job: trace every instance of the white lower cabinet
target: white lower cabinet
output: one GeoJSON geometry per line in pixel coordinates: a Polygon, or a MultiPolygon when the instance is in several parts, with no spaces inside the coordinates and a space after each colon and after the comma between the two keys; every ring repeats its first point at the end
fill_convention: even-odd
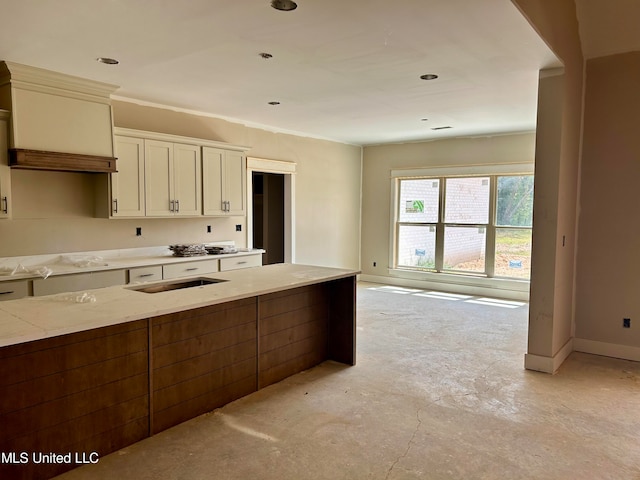
{"type": "Polygon", "coordinates": [[[244,268],[255,267],[262,265],[262,258],[261,254],[256,254],[250,255],[236,257],[220,258],[220,271],[226,271],[244,268]]]}
{"type": "Polygon", "coordinates": [[[57,276],[44,279],[41,278],[33,280],[33,295],[38,296],[55,294],[67,292],[74,292],[125,284],[126,282],[126,272],[123,268],[122,270],[113,270],[83,273],[57,276]]]}
{"type": "Polygon", "coordinates": [[[161,280],[163,279],[163,269],[162,265],[155,265],[153,266],[139,267],[128,269],[128,279],[125,283],[135,283],[152,281],[161,280]]]}
{"type": "Polygon", "coordinates": [[[0,282],[0,301],[17,299],[32,295],[39,296],[95,289],[113,286],[144,282],[149,282],[213,274],[219,272],[258,266],[262,266],[262,254],[250,254],[246,255],[218,258],[207,258],[200,260],[193,260],[125,269],[109,270],[52,276],[45,279],[39,278],[31,280],[13,280],[0,282]]]}
{"type": "Polygon", "coordinates": [[[208,259],[210,260],[195,261],[164,265],[163,268],[163,279],[170,279],[200,275],[214,273],[219,271],[218,263],[218,259],[208,259]]]}
{"type": "Polygon", "coordinates": [[[8,281],[0,282],[0,301],[17,299],[25,297],[29,295],[29,280],[19,280],[15,281],[8,281]]]}

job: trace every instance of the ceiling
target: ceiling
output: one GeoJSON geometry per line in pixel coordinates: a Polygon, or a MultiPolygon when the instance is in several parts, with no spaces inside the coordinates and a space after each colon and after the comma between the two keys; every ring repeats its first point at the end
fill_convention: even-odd
{"type": "Polygon", "coordinates": [[[184,2],[153,0],[0,0],[0,10],[6,20],[0,30],[0,59],[119,85],[115,96],[211,114],[252,126],[360,145],[426,140],[445,137],[532,131],[535,127],[538,70],[561,64],[509,0],[298,0],[298,9],[286,13],[271,8],[269,0],[191,0],[184,2]],[[115,57],[121,63],[113,67],[96,62],[96,57],[115,57]],[[435,73],[439,78],[425,82],[419,75],[435,73]],[[269,59],[260,58],[261,51],[274,55],[269,59]]]}
{"type": "Polygon", "coordinates": [[[575,0],[577,17],[578,18],[583,54],[586,59],[633,51],[640,51],[640,0],[575,0]]]}

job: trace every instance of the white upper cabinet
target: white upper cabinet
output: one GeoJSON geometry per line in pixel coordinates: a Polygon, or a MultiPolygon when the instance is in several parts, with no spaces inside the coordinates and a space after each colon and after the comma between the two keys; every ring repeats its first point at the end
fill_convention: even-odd
{"type": "Polygon", "coordinates": [[[222,216],[244,216],[246,212],[246,158],[242,152],[209,147],[203,147],[203,165],[202,169],[203,181],[203,215],[222,216]]]}
{"type": "Polygon", "coordinates": [[[117,171],[111,175],[111,216],[116,217],[145,217],[144,162],[144,140],[139,138],[114,136],[117,171]]]}
{"type": "Polygon", "coordinates": [[[168,216],[173,215],[174,210],[173,185],[173,143],[150,140],[145,140],[145,188],[146,216],[168,216]]]}
{"type": "Polygon", "coordinates": [[[223,173],[223,195],[226,199],[227,203],[227,214],[243,216],[246,214],[246,201],[247,197],[246,186],[246,157],[242,152],[232,151],[226,151],[223,173]]]}
{"type": "Polygon", "coordinates": [[[200,146],[181,144],[174,144],[174,184],[175,214],[193,216],[202,214],[202,203],[201,150],[200,146]]]}
{"type": "Polygon", "coordinates": [[[196,145],[176,144],[168,142],[155,140],[145,140],[145,188],[146,216],[188,216],[201,215],[201,178],[200,147],[196,145]]]}
{"type": "Polygon", "coordinates": [[[109,191],[99,181],[96,191],[96,212],[100,217],[107,213],[112,218],[199,216],[246,216],[246,158],[243,153],[247,148],[222,143],[209,140],[115,127],[114,141],[117,172],[110,175],[109,191]],[[110,199],[110,206],[105,208],[106,198],[110,199]]]}
{"type": "Polygon", "coordinates": [[[10,175],[10,168],[8,164],[7,150],[8,146],[8,126],[9,112],[0,110],[0,218],[11,218],[11,198],[10,175]]]}

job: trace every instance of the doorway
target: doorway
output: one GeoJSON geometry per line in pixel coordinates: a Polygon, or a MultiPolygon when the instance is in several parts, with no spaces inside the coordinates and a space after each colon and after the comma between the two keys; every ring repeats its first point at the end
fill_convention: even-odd
{"type": "Polygon", "coordinates": [[[266,252],[263,256],[263,264],[282,263],[295,263],[295,185],[296,163],[292,162],[251,157],[247,157],[247,247],[252,248],[263,248],[266,252]]]}
{"type": "Polygon", "coordinates": [[[262,260],[263,265],[278,263],[283,263],[285,258],[284,231],[284,193],[285,183],[284,174],[257,172],[253,171],[252,176],[252,194],[253,204],[252,208],[253,218],[253,247],[265,249],[262,260]]]}

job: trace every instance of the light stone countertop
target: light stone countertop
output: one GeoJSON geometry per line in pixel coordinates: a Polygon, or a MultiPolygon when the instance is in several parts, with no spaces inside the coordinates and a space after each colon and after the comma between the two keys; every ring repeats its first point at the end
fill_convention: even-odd
{"type": "MultiPolygon", "coordinates": [[[[144,284],[117,286],[79,292],[25,298],[0,302],[0,347],[102,327],[255,296],[357,275],[360,271],[305,265],[276,264],[197,276],[228,281],[219,283],[151,294],[132,290],[144,284]],[[95,302],[79,303],[75,300],[84,293],[95,296],[95,302]]],[[[152,285],[166,282],[148,282],[152,285]]]]}

